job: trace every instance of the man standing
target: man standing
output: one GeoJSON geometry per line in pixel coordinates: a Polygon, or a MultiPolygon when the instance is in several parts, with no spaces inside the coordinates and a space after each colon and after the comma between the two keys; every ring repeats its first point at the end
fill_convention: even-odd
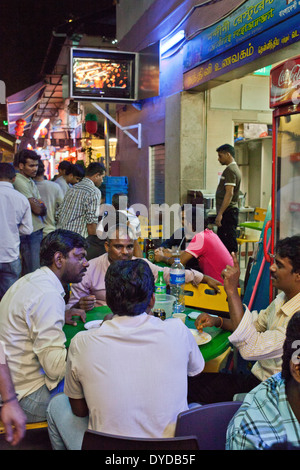
{"type": "Polygon", "coordinates": [[[19,173],[16,174],[16,178],[14,183],[14,187],[27,198],[30,204],[32,214],[33,232],[29,235],[22,235],[20,248],[22,260],[22,273],[23,275],[34,271],[40,267],[40,259],[39,254],[40,246],[43,236],[43,231],[44,223],[43,218],[47,212],[46,207],[41,201],[40,195],[36,185],[33,179],[36,175],[38,168],[38,164],[40,157],[36,152],[25,149],[18,154],[18,167],[19,173]]]}
{"type": "Polygon", "coordinates": [[[235,154],[234,147],[228,144],[225,144],[217,148],[219,162],[226,167],[221,176],[216,192],[216,210],[217,214],[215,219],[215,223],[218,227],[217,234],[230,253],[238,251],[236,230],[238,223],[238,219],[239,211],[238,206],[240,185],[241,181],[241,174],[237,164],[234,158],[235,154]]]}
{"type": "MultiPolygon", "coordinates": [[[[65,346],[66,339],[63,330],[63,326],[67,318],[64,299],[64,286],[69,283],[78,282],[82,279],[88,265],[86,258],[86,241],[77,233],[61,230],[57,230],[48,234],[43,240],[41,246],[41,268],[22,277],[12,285],[0,302],[0,340],[4,346],[11,375],[20,405],[26,415],[29,422],[33,422],[45,420],[45,412],[51,396],[59,391],[59,385],[65,374],[66,358],[67,354],[65,346]]],[[[85,311],[76,310],[73,314],[80,315],[85,321],[85,311]]]]}
{"type": "Polygon", "coordinates": [[[98,222],[101,199],[101,192],[98,187],[102,184],[106,169],[102,163],[94,162],[90,164],[86,170],[85,177],[78,183],[68,190],[61,205],[58,210],[57,215],[57,227],[73,231],[81,235],[86,238],[89,235],[96,235],[96,229],[98,222]]]}
{"type": "Polygon", "coordinates": [[[65,395],[61,394],[51,400],[47,413],[49,433],[53,449],[80,449],[84,432],[87,428],[105,433],[146,438],[157,437],[173,437],[178,413],[188,409],[187,398],[187,376],[200,374],[204,366],[204,360],[197,344],[188,328],[178,319],[170,319],[162,321],[149,313],[155,302],[154,287],[154,277],[148,265],[141,259],[117,261],[108,268],[105,281],[107,294],[107,303],[114,315],[103,322],[100,328],[89,330],[83,334],[79,333],[72,339],[68,354],[65,384],[65,395]]]}
{"type": "Polygon", "coordinates": [[[72,164],[71,162],[69,167],[65,169],[64,174],[63,174],[56,179],[55,178],[55,183],[57,183],[61,189],[63,193],[63,195],[65,195],[69,188],[73,186],[75,184],[81,181],[82,179],[85,175],[84,168],[77,164],[72,164]]]}
{"type": "Polygon", "coordinates": [[[10,286],[18,279],[21,273],[21,262],[19,257],[20,235],[30,235],[33,229],[30,205],[26,197],[14,189],[13,185],[16,175],[15,170],[11,164],[7,163],[0,163],[0,217],[1,221],[0,232],[1,237],[0,256],[0,300],[10,286]]]}
{"type": "Polygon", "coordinates": [[[45,168],[43,163],[40,159],[37,173],[34,179],[40,194],[43,201],[46,205],[47,209],[47,213],[44,220],[45,224],[43,230],[43,237],[56,229],[55,214],[63,200],[63,193],[59,185],[55,184],[53,181],[45,180],[44,175],[45,168]]]}
{"type": "Polygon", "coordinates": [[[246,393],[281,370],[283,346],[288,322],[295,313],[300,310],[300,236],[294,236],[277,241],[275,261],[270,267],[271,277],[274,288],[281,291],[269,306],[259,312],[255,311],[251,312],[246,307],[245,312],[238,290],[240,272],[236,256],[233,255],[233,266],[228,265],[223,272],[224,282],[224,287],[228,297],[229,312],[230,318],[221,319],[205,313],[200,314],[196,320],[195,324],[198,329],[210,326],[220,327],[225,330],[233,332],[228,340],[239,350],[242,357],[248,361],[256,361],[251,370],[251,374],[235,374],[213,373],[202,374],[201,378],[189,381],[189,398],[191,402],[208,403],[224,401],[231,401],[234,395],[240,393],[246,393]]]}

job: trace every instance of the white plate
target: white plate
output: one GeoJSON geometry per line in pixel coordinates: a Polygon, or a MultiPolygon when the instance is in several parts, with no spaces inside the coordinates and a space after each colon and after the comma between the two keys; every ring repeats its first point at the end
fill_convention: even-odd
{"type": "Polygon", "coordinates": [[[208,333],[204,332],[201,332],[201,334],[198,330],[189,328],[189,329],[193,335],[198,345],[203,345],[211,341],[212,337],[208,333]]]}
{"type": "Polygon", "coordinates": [[[88,329],[100,327],[99,326],[102,324],[103,320],[92,320],[94,321],[90,321],[84,324],[84,328],[88,329]]]}
{"type": "Polygon", "coordinates": [[[201,312],[199,312],[193,311],[195,312],[190,312],[188,315],[189,318],[193,320],[197,320],[196,319],[199,315],[201,312]]]}

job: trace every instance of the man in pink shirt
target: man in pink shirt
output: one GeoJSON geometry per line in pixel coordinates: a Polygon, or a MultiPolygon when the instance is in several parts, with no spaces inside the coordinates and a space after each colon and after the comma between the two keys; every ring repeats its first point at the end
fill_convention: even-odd
{"type": "MultiPolygon", "coordinates": [[[[181,254],[180,261],[185,267],[191,259],[196,258],[199,266],[199,270],[207,276],[211,277],[223,284],[223,279],[221,274],[226,265],[233,265],[232,257],[220,238],[211,230],[206,228],[195,234],[197,226],[202,225],[203,229],[206,224],[204,216],[204,209],[194,206],[187,206],[182,214],[182,223],[184,227],[186,239],[192,239],[185,249],[181,254]]],[[[173,255],[157,250],[155,258],[157,262],[162,261],[170,265],[173,263],[173,255]]]]}

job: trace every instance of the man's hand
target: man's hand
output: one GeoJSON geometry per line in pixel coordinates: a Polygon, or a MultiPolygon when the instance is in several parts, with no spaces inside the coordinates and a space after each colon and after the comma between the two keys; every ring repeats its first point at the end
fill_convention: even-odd
{"type": "Polygon", "coordinates": [[[215,219],[215,225],[217,225],[219,227],[223,226],[222,225],[222,218],[223,218],[222,214],[217,214],[216,218],[215,219]]]}
{"type": "Polygon", "coordinates": [[[91,310],[95,307],[96,299],[95,295],[88,295],[80,298],[79,303],[79,308],[84,310],[87,311],[91,310]]]}
{"type": "Polygon", "coordinates": [[[87,321],[86,320],[86,311],[82,309],[72,308],[70,309],[65,311],[65,324],[69,324],[75,326],[77,326],[77,321],[72,318],[75,316],[80,317],[83,322],[87,321]]]}
{"type": "Polygon", "coordinates": [[[205,327],[219,326],[220,320],[218,317],[209,315],[208,313],[200,313],[196,320],[195,321],[195,326],[201,333],[205,327]]]}
{"type": "Polygon", "coordinates": [[[221,282],[220,282],[213,278],[209,276],[205,275],[204,274],[202,281],[202,283],[205,283],[210,287],[217,293],[220,293],[219,285],[222,285],[221,282]]]}
{"type": "Polygon", "coordinates": [[[224,288],[227,294],[229,294],[237,291],[239,284],[240,273],[240,269],[238,261],[234,252],[232,252],[232,254],[233,266],[231,266],[227,265],[225,269],[223,270],[221,274],[224,280],[224,288]]]}
{"type": "Polygon", "coordinates": [[[1,409],[1,419],[4,424],[5,430],[5,438],[11,445],[15,445],[19,443],[24,436],[25,432],[26,416],[19,404],[17,400],[15,400],[3,405],[1,409]]]}

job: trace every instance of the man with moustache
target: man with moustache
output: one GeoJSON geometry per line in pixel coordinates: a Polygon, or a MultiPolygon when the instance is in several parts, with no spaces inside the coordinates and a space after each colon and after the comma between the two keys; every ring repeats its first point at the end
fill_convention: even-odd
{"type": "Polygon", "coordinates": [[[46,420],[46,409],[51,397],[60,391],[60,384],[65,375],[66,359],[65,336],[63,330],[64,322],[72,323],[70,315],[74,314],[79,315],[85,320],[85,312],[75,309],[71,312],[65,312],[64,287],[67,283],[80,282],[89,264],[86,259],[86,240],[78,234],[65,230],[56,230],[47,235],[42,241],[40,254],[41,262],[41,268],[22,277],[11,286],[2,299],[0,305],[0,341],[3,345],[13,382],[20,405],[27,417],[28,422],[34,422],[46,420]]]}
{"type": "Polygon", "coordinates": [[[47,212],[46,206],[42,203],[39,191],[33,179],[37,174],[40,157],[35,151],[24,149],[16,155],[15,163],[18,167],[18,173],[13,184],[15,189],[24,195],[28,200],[30,204],[32,217],[33,230],[30,235],[20,235],[20,248],[22,264],[22,275],[32,272],[40,267],[40,261],[39,254],[40,246],[43,236],[43,232],[44,222],[43,218],[47,212]]]}
{"type": "Polygon", "coordinates": [[[248,308],[244,309],[241,298],[238,294],[238,287],[240,271],[235,254],[233,254],[233,266],[227,266],[222,274],[224,278],[224,285],[228,298],[229,311],[230,319],[221,319],[205,313],[200,314],[196,320],[195,325],[200,330],[208,326],[215,326],[234,333],[228,339],[238,350],[244,359],[250,361],[256,361],[251,370],[251,374],[239,374],[207,373],[191,379],[189,383],[189,402],[207,403],[227,401],[232,400],[235,394],[248,392],[274,374],[280,372],[282,363],[283,345],[286,334],[286,328],[290,319],[300,308],[300,235],[280,239],[277,243],[274,262],[270,267],[270,271],[273,287],[281,291],[267,308],[259,312],[255,311],[250,312],[248,308]]]}

